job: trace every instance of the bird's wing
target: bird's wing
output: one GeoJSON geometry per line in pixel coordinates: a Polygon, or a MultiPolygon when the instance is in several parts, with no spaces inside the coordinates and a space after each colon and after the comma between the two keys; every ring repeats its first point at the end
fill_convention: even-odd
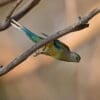
{"type": "Polygon", "coordinates": [[[54,40],[54,44],[57,49],[67,49],[65,50],[70,51],[70,47],[69,49],[68,45],[66,45],[60,41],[58,40],[54,40]]]}

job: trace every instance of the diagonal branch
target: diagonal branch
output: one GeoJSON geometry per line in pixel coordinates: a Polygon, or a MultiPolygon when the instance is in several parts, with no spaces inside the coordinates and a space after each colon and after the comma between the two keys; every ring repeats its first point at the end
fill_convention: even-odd
{"type": "Polygon", "coordinates": [[[12,16],[16,9],[23,1],[24,0],[17,0],[16,3],[6,18],[6,20],[10,20],[11,16],[12,16]]]}
{"type": "Polygon", "coordinates": [[[52,41],[62,36],[71,32],[73,32],[81,30],[89,26],[88,21],[92,19],[96,14],[100,13],[100,9],[95,9],[90,12],[90,13],[83,17],[79,17],[79,21],[74,24],[71,25],[63,30],[59,31],[55,34],[48,36],[47,38],[36,44],[29,49],[19,56],[15,58],[12,62],[10,62],[7,66],[3,67],[0,68],[0,76],[1,76],[7,73],[17,66],[18,65],[24,61],[34,52],[38,49],[40,48],[51,41],[52,41]]]}
{"type": "MultiPolygon", "coordinates": [[[[37,5],[38,5],[38,3],[42,0],[32,0],[30,1],[29,1],[28,5],[23,9],[16,14],[11,17],[12,18],[16,20],[18,20],[23,17],[33,8],[37,5]]],[[[5,20],[5,22],[4,23],[0,23],[0,31],[2,31],[6,29],[11,26],[10,23],[10,18],[9,20],[5,20]]]]}

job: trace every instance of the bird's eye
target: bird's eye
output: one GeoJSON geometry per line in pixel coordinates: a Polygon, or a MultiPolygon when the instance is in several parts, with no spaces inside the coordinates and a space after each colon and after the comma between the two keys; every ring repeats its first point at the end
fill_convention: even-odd
{"type": "Polygon", "coordinates": [[[78,56],[76,58],[77,62],[79,62],[81,58],[82,57],[78,56]]]}

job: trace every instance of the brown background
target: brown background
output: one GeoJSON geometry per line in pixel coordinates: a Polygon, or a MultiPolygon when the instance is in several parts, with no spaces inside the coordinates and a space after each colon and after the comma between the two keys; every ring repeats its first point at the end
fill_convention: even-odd
{"type": "MultiPolygon", "coordinates": [[[[82,30],[82,31],[70,34],[61,38],[62,41],[70,46],[72,50],[76,51],[80,54],[82,58],[80,63],[70,63],[58,61],[46,56],[41,55],[37,57],[30,56],[28,59],[13,70],[0,78],[0,100],[100,100],[100,34],[100,15],[98,15],[90,21],[90,26],[88,29],[82,30]]],[[[24,18],[20,20],[20,22],[29,28],[34,32],[36,32],[40,34],[43,32],[50,34],[55,32],[64,28],[68,25],[78,20],[77,18],[79,15],[83,15],[87,13],[92,9],[96,7],[100,7],[100,0],[46,0],[42,0],[42,1],[37,7],[27,14],[24,18]]],[[[2,32],[0,32],[0,64],[7,65],[10,61],[33,45],[33,43],[22,33],[24,32],[19,31],[16,29],[12,27],[2,32]]],[[[0,21],[4,20],[7,14],[11,9],[14,3],[10,4],[2,7],[0,7],[0,21]]],[[[23,5],[28,1],[26,0],[25,0],[23,4],[21,5],[23,5]]]]}

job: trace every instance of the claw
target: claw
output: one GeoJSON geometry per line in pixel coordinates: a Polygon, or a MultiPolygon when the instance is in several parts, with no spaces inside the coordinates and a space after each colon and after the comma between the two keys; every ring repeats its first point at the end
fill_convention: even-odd
{"type": "Polygon", "coordinates": [[[35,57],[41,54],[41,51],[37,50],[33,56],[35,57]]]}

